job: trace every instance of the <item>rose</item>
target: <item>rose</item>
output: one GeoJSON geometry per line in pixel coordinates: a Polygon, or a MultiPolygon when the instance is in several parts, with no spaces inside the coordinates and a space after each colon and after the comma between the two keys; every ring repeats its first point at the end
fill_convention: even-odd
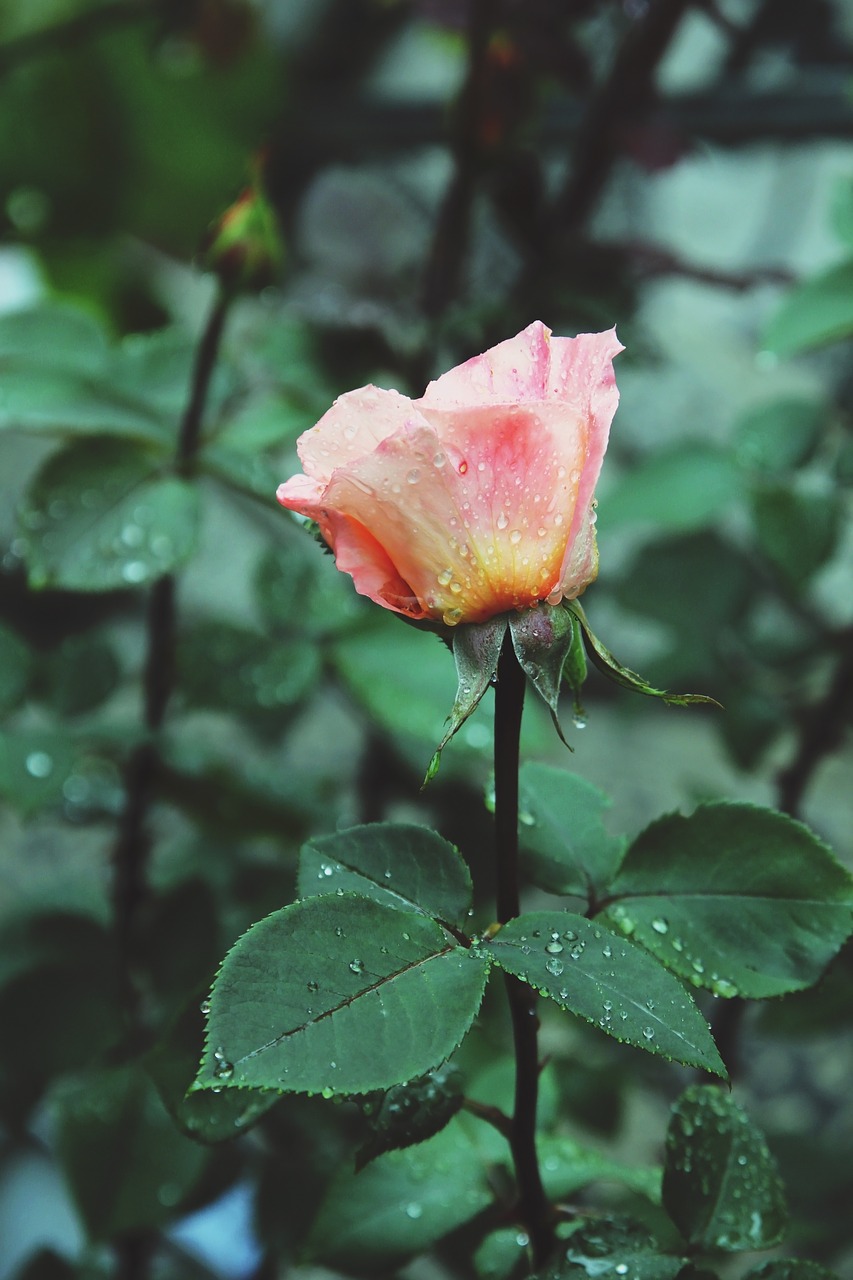
{"type": "Polygon", "coordinates": [[[342,395],[318,423],[300,437],[297,448],[304,471],[277,489],[281,504],[316,521],[340,568],[352,576],[357,591],[410,619],[440,620],[449,625],[481,622],[508,611],[577,597],[598,573],[593,495],[618,398],[611,361],[622,348],[613,331],[557,339],[538,321],[517,335],[432,381],[420,401],[370,386],[342,395]]]}

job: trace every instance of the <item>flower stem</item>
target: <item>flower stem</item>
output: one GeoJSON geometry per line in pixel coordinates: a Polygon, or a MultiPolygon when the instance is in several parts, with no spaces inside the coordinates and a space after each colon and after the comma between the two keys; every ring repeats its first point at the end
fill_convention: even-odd
{"type": "MultiPolygon", "coordinates": [[[[174,684],[176,634],[175,577],[167,573],[152,583],[146,610],[146,646],[143,681],[143,702],[144,736],[131,752],[124,769],[124,799],[113,856],[113,896],[114,922],[125,1005],[131,1036],[138,1031],[138,996],[134,975],[138,946],[138,916],[146,897],[147,866],[150,847],[148,817],[160,763],[159,737],[174,684]]],[[[173,464],[178,474],[188,474],[195,460],[203,417],[230,299],[226,293],[218,293],[198,345],[187,405],[182,420],[173,464]]]]}
{"type": "MultiPolygon", "coordinates": [[[[510,1143],[518,1185],[521,1216],[530,1239],[534,1266],[542,1266],[552,1249],[554,1239],[550,1208],[542,1184],[535,1143],[539,1070],[537,1036],[538,1020],[535,995],[530,987],[512,975],[504,975],[513,1031],[516,1066],[515,1098],[510,1133],[510,1143]]],[[[498,665],[495,704],[495,828],[498,919],[502,924],[519,915],[518,838],[518,791],[519,739],[526,679],[517,661],[508,633],[498,665]]]]}

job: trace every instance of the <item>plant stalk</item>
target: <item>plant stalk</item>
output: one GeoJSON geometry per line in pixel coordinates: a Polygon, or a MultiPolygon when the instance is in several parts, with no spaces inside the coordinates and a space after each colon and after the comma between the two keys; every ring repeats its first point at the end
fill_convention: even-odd
{"type": "MultiPolygon", "coordinates": [[[[160,762],[159,738],[174,685],[176,638],[175,577],[165,574],[153,583],[147,600],[146,619],[146,643],[143,680],[143,706],[144,736],[131,752],[124,769],[124,799],[113,856],[113,905],[119,964],[131,1036],[138,1027],[138,994],[133,976],[138,947],[138,917],[146,896],[147,865],[150,849],[148,818],[160,762]]],[[[204,413],[231,296],[219,291],[198,344],[187,405],[180,426],[174,464],[177,474],[188,474],[194,465],[204,413]]]]}
{"type": "MultiPolygon", "coordinates": [[[[513,1032],[516,1065],[515,1096],[510,1132],[510,1143],[519,1191],[519,1208],[530,1242],[534,1267],[542,1266],[555,1245],[552,1217],[541,1179],[535,1142],[539,1072],[537,999],[531,988],[509,973],[504,975],[513,1032]]],[[[519,740],[526,680],[507,633],[498,666],[495,702],[495,809],[496,893],[498,920],[503,924],[519,915],[518,836],[518,796],[519,740]]]]}

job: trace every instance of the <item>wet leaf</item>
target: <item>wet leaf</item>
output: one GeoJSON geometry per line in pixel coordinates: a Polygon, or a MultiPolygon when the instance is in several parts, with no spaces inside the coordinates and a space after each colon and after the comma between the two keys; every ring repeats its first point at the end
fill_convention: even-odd
{"type": "Polygon", "coordinates": [[[169,474],[165,456],[144,446],[108,439],[78,442],[52,455],[38,473],[25,498],[19,519],[22,550],[32,587],[61,587],[72,590],[101,591],[145,585],[183,563],[195,548],[198,517],[198,496],[192,485],[169,474]]]}
{"type": "Polygon", "coordinates": [[[683,1094],[674,1108],[666,1139],[666,1158],[663,1183],[663,1206],[688,1242],[704,1251],[729,1251],[765,1249],[777,1242],[783,1234],[787,1217],[782,1187],[775,1164],[762,1134],[736,1102],[716,1086],[692,1086],[683,1094]]]}
{"type": "Polygon", "coordinates": [[[423,915],[401,911],[351,893],[310,898],[274,913],[248,931],[228,954],[216,978],[211,996],[205,1049],[195,1088],[249,1087],[326,1094],[357,1094],[388,1087],[435,1068],[451,1054],[468,1030],[482,999],[487,971],[484,961],[452,940],[440,926],[423,915]]]}
{"type": "Polygon", "coordinates": [[[686,989],[644,950],[577,914],[554,911],[527,913],[509,922],[489,941],[480,945],[480,952],[564,1008],[590,1022],[614,1038],[670,1060],[695,1066],[726,1078],[726,1072],[705,1021],[686,989]]]}
{"type": "Polygon", "coordinates": [[[406,824],[376,824],[352,828],[308,841],[301,850],[297,893],[301,898],[342,891],[351,891],[398,909],[421,911],[437,919],[459,924],[463,923],[470,905],[472,891],[470,873],[458,850],[430,829],[406,824]]]}
{"type": "Polygon", "coordinates": [[[526,762],[520,770],[520,814],[519,837],[522,854],[527,870],[536,885],[551,892],[586,897],[593,893],[600,894],[613,878],[623,855],[625,843],[624,838],[611,836],[604,826],[603,817],[611,802],[605,794],[577,775],[545,764],[526,762]]]}
{"type": "Polygon", "coordinates": [[[631,846],[610,891],[618,899],[606,909],[605,918],[653,952],[672,971],[720,996],[768,997],[800,989],[815,982],[853,928],[853,880],[828,849],[806,826],[774,811],[745,804],[717,803],[700,806],[690,818],[671,814],[651,824],[631,846]]]}

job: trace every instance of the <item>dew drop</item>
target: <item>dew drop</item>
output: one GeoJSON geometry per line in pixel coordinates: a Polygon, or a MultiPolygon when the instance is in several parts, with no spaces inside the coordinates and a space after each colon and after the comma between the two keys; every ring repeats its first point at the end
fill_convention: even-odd
{"type": "Polygon", "coordinates": [[[447,460],[445,454],[441,452],[437,452],[433,458],[433,465],[439,469],[445,465],[447,460]]]}
{"type": "Polygon", "coordinates": [[[200,1003],[199,1008],[201,1013],[206,1016],[210,1011],[211,1007],[211,1003],[209,999],[205,999],[200,1003]]]}
{"type": "Polygon", "coordinates": [[[557,955],[562,953],[564,949],[562,944],[556,939],[552,938],[550,942],[545,945],[545,951],[552,955],[557,955]]]}
{"type": "Polygon", "coordinates": [[[648,1041],[654,1040],[654,1032],[653,1028],[649,1027],[645,1027],[642,1033],[644,1038],[648,1041]]]}
{"type": "Polygon", "coordinates": [[[496,519],[496,527],[502,531],[506,529],[509,523],[507,515],[503,512],[501,512],[496,519]]]}
{"type": "Polygon", "coordinates": [[[564,965],[562,961],[555,957],[550,957],[546,962],[545,967],[548,973],[554,976],[560,976],[564,969],[564,965]]]}
{"type": "Polygon", "coordinates": [[[612,949],[609,944],[605,944],[603,951],[603,956],[608,959],[612,957],[612,949]]]}
{"type": "Polygon", "coordinates": [[[419,1219],[422,1215],[423,1211],[422,1206],[418,1203],[413,1201],[408,1203],[405,1207],[405,1213],[407,1217],[413,1220],[419,1219]]]}
{"type": "Polygon", "coordinates": [[[576,712],[572,717],[572,720],[574,727],[580,730],[584,729],[587,725],[587,720],[585,716],[576,712]]]}
{"type": "Polygon", "coordinates": [[[518,545],[522,539],[522,535],[521,531],[517,529],[513,529],[510,533],[509,540],[512,545],[518,545]]]}
{"type": "Polygon", "coordinates": [[[453,608],[443,612],[443,622],[448,626],[456,626],[462,618],[462,610],[458,608],[453,608]]]}
{"type": "Polygon", "coordinates": [[[413,468],[407,473],[406,480],[411,485],[418,483],[421,474],[418,468],[413,468]]]}
{"type": "Polygon", "coordinates": [[[663,917],[659,917],[652,920],[651,925],[652,929],[659,934],[664,935],[668,932],[668,923],[663,917]]]}
{"type": "Polygon", "coordinates": [[[53,770],[54,765],[51,756],[47,753],[43,751],[34,751],[27,756],[25,762],[25,767],[28,773],[33,777],[39,779],[43,779],[49,777],[53,770]]]}
{"type": "Polygon", "coordinates": [[[349,969],[356,974],[362,974],[364,971],[364,962],[359,959],[355,959],[349,962],[349,969]]]}
{"type": "Polygon", "coordinates": [[[124,581],[131,584],[137,584],[143,582],[148,576],[148,570],[146,564],[142,561],[128,561],[122,568],[121,575],[124,581]]]}
{"type": "Polygon", "coordinates": [[[230,1062],[223,1058],[218,1063],[214,1070],[214,1077],[218,1080],[228,1080],[233,1076],[234,1068],[230,1062]]]}
{"type": "Polygon", "coordinates": [[[331,1099],[334,1096],[335,1092],[334,1088],[330,1086],[325,1086],[321,1091],[321,1097],[327,1100],[331,1099]]]}
{"type": "Polygon", "coordinates": [[[447,568],[438,575],[437,580],[438,584],[443,587],[448,585],[451,581],[453,573],[451,568],[447,568]]]}

